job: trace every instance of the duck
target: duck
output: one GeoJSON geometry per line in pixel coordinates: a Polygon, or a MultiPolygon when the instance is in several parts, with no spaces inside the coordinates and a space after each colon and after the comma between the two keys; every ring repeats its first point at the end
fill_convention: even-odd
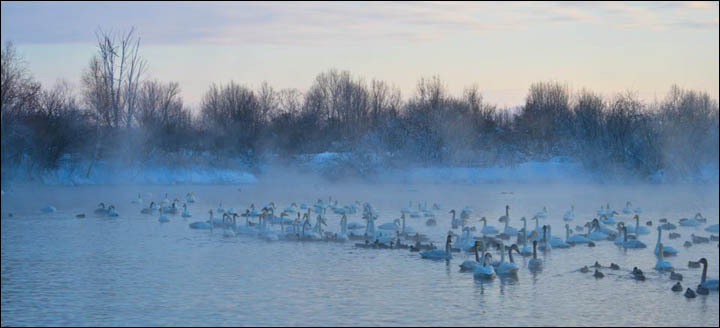
{"type": "Polygon", "coordinates": [[[613,270],[618,270],[620,269],[619,265],[615,264],[616,263],[611,263],[610,265],[610,269],[613,270]]]}
{"type": "Polygon", "coordinates": [[[495,278],[496,274],[493,266],[489,263],[492,256],[488,251],[483,257],[483,261],[482,265],[477,265],[475,269],[473,274],[475,278],[487,280],[491,280],[495,278]]]}
{"type": "MultiPolygon", "coordinates": [[[[663,271],[668,272],[674,271],[674,269],[671,263],[664,260],[663,252],[659,252],[658,255],[658,259],[654,268],[659,271],[663,271]]],[[[662,248],[662,242],[659,247],[662,248]]]]}
{"type": "Polygon", "coordinates": [[[429,250],[424,251],[420,252],[421,257],[425,259],[442,260],[448,260],[452,258],[452,253],[450,252],[452,235],[448,234],[446,242],[446,246],[444,250],[439,249],[429,250]]]}
{"type": "Polygon", "coordinates": [[[589,266],[585,266],[583,267],[578,270],[582,273],[587,273],[591,270],[587,267],[589,266]]]}
{"type": "Polygon", "coordinates": [[[533,250],[532,255],[533,257],[529,260],[528,264],[528,268],[532,271],[538,271],[542,269],[543,264],[542,260],[537,258],[537,247],[538,243],[535,239],[535,241],[533,241],[533,250]]]}
{"type": "Polygon", "coordinates": [[[671,272],[670,277],[671,281],[672,280],[682,281],[683,279],[683,278],[682,274],[677,273],[673,272],[671,272]]]}
{"type": "Polygon", "coordinates": [[[683,288],[680,282],[677,282],[671,289],[671,291],[675,292],[679,292],[683,290],[683,288]]]}
{"type": "Polygon", "coordinates": [[[593,276],[598,279],[603,278],[604,278],[604,274],[596,269],[595,270],[594,274],[593,276]]]}
{"type": "Polygon", "coordinates": [[[637,280],[644,281],[646,280],[644,274],[641,270],[636,267],[634,267],[632,272],[631,273],[633,277],[633,279],[637,280]]]}
{"type": "Polygon", "coordinates": [[[661,248],[664,256],[673,256],[677,255],[678,251],[672,247],[670,246],[665,246],[661,247],[662,243],[661,240],[662,234],[662,230],[664,230],[660,227],[657,227],[658,235],[658,237],[656,245],[654,249],[654,255],[658,255],[661,248]]]}
{"type": "Polygon", "coordinates": [[[696,298],[696,294],[695,293],[692,289],[688,288],[687,289],[684,295],[687,298],[696,298]]]}
{"type": "MultiPolygon", "coordinates": [[[[81,214],[77,214],[76,217],[77,218],[84,218],[87,216],[83,213],[79,213],[81,214]]],[[[12,215],[9,216],[12,217],[12,215]]]]}
{"type": "Polygon", "coordinates": [[[691,234],[691,239],[693,243],[694,244],[705,243],[709,243],[709,238],[700,236],[697,236],[693,234],[691,234]]]}
{"type": "Polygon", "coordinates": [[[670,240],[681,238],[681,234],[673,232],[669,234],[669,239],[672,239],[670,240]]]}
{"type": "Polygon", "coordinates": [[[493,226],[487,225],[487,221],[486,217],[482,217],[479,221],[482,221],[483,223],[483,227],[481,231],[483,235],[493,235],[498,234],[498,230],[493,226]]]}
{"type": "Polygon", "coordinates": [[[689,241],[685,241],[683,245],[684,247],[688,248],[692,246],[692,243],[689,241]]]}
{"type": "Polygon", "coordinates": [[[664,230],[673,230],[677,229],[677,226],[671,223],[667,222],[664,223],[658,226],[664,230]]]}
{"type": "Polygon", "coordinates": [[[699,286],[700,287],[710,290],[718,291],[719,284],[719,280],[717,279],[707,279],[707,274],[708,262],[706,258],[702,258],[698,261],[703,265],[703,270],[700,283],[699,286]]]}
{"type": "Polygon", "coordinates": [[[573,221],[575,217],[575,212],[574,214],[575,209],[574,205],[571,205],[571,209],[564,214],[563,219],[564,221],[568,222],[573,221]]]}
{"type": "Polygon", "coordinates": [[[701,265],[702,264],[698,261],[689,261],[688,263],[688,267],[691,268],[699,268],[701,265]]]}

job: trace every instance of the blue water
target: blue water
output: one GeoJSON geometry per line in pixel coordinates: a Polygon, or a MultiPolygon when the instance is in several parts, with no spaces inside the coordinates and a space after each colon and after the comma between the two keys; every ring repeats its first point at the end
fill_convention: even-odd
{"type": "MultiPolygon", "coordinates": [[[[220,232],[190,230],[187,223],[207,218],[207,211],[222,201],[224,206],[243,210],[252,203],[262,206],[273,200],[281,210],[293,202],[310,204],[329,195],[346,205],[357,200],[370,202],[381,213],[377,225],[396,219],[410,200],[441,204],[437,227],[425,227],[425,219],[407,219],[407,224],[441,244],[450,227],[448,209],[473,206],[473,225],[481,215],[489,217],[489,224],[502,228],[497,218],[504,214],[505,203],[511,206],[512,227],[521,228],[520,216],[530,217],[546,205],[551,216],[540,224],[553,224],[554,234],[564,239],[562,215],[573,203],[577,211],[572,227],[592,217],[599,206],[608,202],[620,211],[628,199],[643,209],[642,222],[667,217],[672,223],[701,211],[710,224],[718,224],[718,187],[688,186],[500,185],[419,185],[261,184],[240,186],[15,187],[2,196],[2,325],[338,325],[439,325],[676,326],[718,326],[718,292],[691,300],[670,291],[669,275],[653,272],[656,231],[640,238],[649,248],[625,251],[606,241],[593,248],[580,246],[566,250],[556,249],[540,256],[545,262],[543,272],[532,274],[527,268],[527,259],[516,257],[520,270],[516,279],[498,279],[488,282],[476,281],[470,273],[460,273],[458,266],[467,257],[460,254],[448,262],[425,260],[406,250],[357,249],[349,243],[279,241],[267,242],[251,237],[224,238],[220,232]],[[188,190],[196,193],[199,202],[190,206],[193,218],[170,217],[171,223],[159,224],[156,216],[140,215],[140,205],[130,204],[139,192],[150,193],[157,202],[165,195],[183,200],[188,190]],[[620,264],[621,271],[601,270],[607,275],[601,280],[575,270],[595,262],[620,264]],[[115,204],[121,216],[115,219],[93,217],[92,211],[100,201],[115,204]],[[635,265],[646,271],[647,282],[631,280],[629,272],[635,265]],[[57,207],[56,213],[44,214],[39,210],[48,204],[57,207]],[[86,213],[86,219],[74,218],[77,213],[86,213]]],[[[709,277],[718,278],[718,242],[685,248],[681,244],[693,234],[709,236],[702,228],[679,228],[683,238],[663,241],[681,251],[678,256],[667,258],[684,277],[683,287],[696,287],[702,269],[688,269],[687,260],[709,259],[709,277]]],[[[330,214],[329,230],[339,231],[339,215],[330,214]]],[[[350,216],[350,222],[361,222],[358,214],[350,216]]]]}

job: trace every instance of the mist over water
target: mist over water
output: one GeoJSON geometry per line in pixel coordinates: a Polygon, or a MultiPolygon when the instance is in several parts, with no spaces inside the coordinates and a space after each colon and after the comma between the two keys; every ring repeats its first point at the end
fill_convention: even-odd
{"type": "MultiPolygon", "coordinates": [[[[259,176],[257,183],[234,185],[147,185],[57,186],[15,185],[2,196],[2,325],[447,325],[538,325],[587,326],[591,325],[718,326],[718,293],[688,299],[669,290],[674,281],[652,269],[657,259],[652,253],[657,237],[654,228],[662,217],[674,222],[701,212],[709,221],[697,228],[677,227],[683,238],[669,241],[665,232],[663,242],[679,250],[678,256],[667,258],[684,277],[683,286],[694,288],[700,280],[701,269],[689,269],[686,262],[704,257],[709,260],[708,277],[718,277],[718,242],[682,247],[691,234],[710,236],[702,228],[718,222],[718,186],[705,184],[602,184],[566,181],[543,183],[428,183],[421,179],[398,182],[333,181],[278,168],[259,176]],[[497,218],[504,214],[504,205],[510,205],[511,227],[522,228],[520,217],[531,217],[546,205],[550,216],[539,223],[553,225],[553,234],[565,239],[563,213],[575,204],[576,219],[569,226],[581,225],[595,216],[596,209],[607,203],[620,212],[627,200],[642,208],[641,224],[652,219],[651,233],[639,237],[649,248],[624,250],[605,240],[593,248],[581,246],[538,254],[545,262],[543,272],[532,274],[527,267],[527,258],[514,257],[520,268],[517,279],[499,279],[487,283],[473,279],[472,273],[460,273],[458,265],[473,256],[458,252],[450,262],[426,260],[407,250],[356,249],[353,240],[345,243],[281,241],[269,242],[247,236],[225,239],[220,231],[189,230],[188,223],[207,219],[209,210],[222,206],[241,212],[252,204],[261,207],[273,200],[280,210],[294,202],[312,204],[330,197],[345,206],[357,201],[370,203],[380,213],[376,225],[393,221],[410,202],[438,203],[437,227],[426,227],[424,218],[407,218],[407,223],[440,246],[450,228],[450,209],[474,208],[471,223],[481,229],[480,216],[488,217],[490,225],[503,229],[497,218]],[[156,215],[139,214],[149,201],[178,198],[183,201],[187,192],[194,192],[198,202],[189,205],[193,218],[170,216],[170,223],[160,224],[156,215]],[[619,264],[621,271],[602,269],[606,276],[601,280],[575,270],[598,261],[607,267],[611,262],[619,264]],[[98,203],[114,204],[121,215],[115,219],[95,217],[92,213],[98,203]],[[636,265],[648,276],[645,282],[632,280],[629,271],[636,265]],[[139,192],[144,195],[144,205],[130,204],[139,192]],[[39,210],[49,204],[58,211],[45,215],[39,210]],[[86,213],[86,219],[74,218],[79,213],[86,213]]],[[[328,231],[339,231],[339,216],[328,211],[328,231]]],[[[349,222],[364,223],[359,214],[349,215],[349,222]]]]}

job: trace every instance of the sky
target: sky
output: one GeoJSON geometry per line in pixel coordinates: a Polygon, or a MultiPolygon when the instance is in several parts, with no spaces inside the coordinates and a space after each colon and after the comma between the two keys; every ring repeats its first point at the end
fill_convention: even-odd
{"type": "Polygon", "coordinates": [[[713,98],[718,99],[719,79],[718,2],[471,2],[381,2],[377,3],[279,2],[141,2],[2,2],[0,39],[14,43],[36,79],[49,86],[61,77],[79,87],[80,75],[95,53],[96,30],[122,32],[134,27],[141,39],[141,54],[148,62],[147,78],[179,82],[185,102],[196,108],[211,84],[234,81],[254,88],[266,81],[276,88],[295,88],[305,92],[318,73],[331,69],[348,70],[358,77],[385,80],[398,87],[406,99],[413,95],[417,81],[422,77],[440,76],[452,94],[459,95],[465,87],[476,84],[487,102],[504,107],[521,106],[532,82],[555,81],[566,84],[573,90],[587,88],[608,96],[630,89],[647,101],[662,99],[672,84],[709,93],[713,98]]]}

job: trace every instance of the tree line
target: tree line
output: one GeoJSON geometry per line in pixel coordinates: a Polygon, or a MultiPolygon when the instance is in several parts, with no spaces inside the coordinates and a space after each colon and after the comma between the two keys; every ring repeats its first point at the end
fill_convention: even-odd
{"type": "Polygon", "coordinates": [[[661,170],[684,174],[697,174],[705,164],[718,164],[718,102],[706,93],[673,86],[663,100],[650,103],[642,102],[635,93],[626,91],[607,97],[586,89],[575,92],[559,82],[538,82],[530,86],[524,105],[513,111],[486,103],[477,85],[467,87],[461,96],[452,96],[440,77],[420,78],[413,94],[404,100],[399,89],[385,81],[360,79],[349,72],[332,69],[317,75],[308,90],[287,89],[277,90],[265,82],[255,89],[234,82],[210,85],[196,114],[183,101],[178,82],[159,81],[146,75],[148,63],[140,54],[140,40],[133,29],[120,35],[97,30],[97,50],[83,72],[79,90],[73,89],[68,82],[60,81],[48,88],[35,81],[12,42],[2,46],[2,157],[3,179],[8,168],[26,165],[40,171],[57,168],[63,160],[95,162],[105,160],[118,160],[135,163],[156,162],[182,165],[192,161],[216,165],[233,165],[237,159],[250,166],[272,159],[291,163],[300,154],[326,152],[348,152],[354,157],[348,164],[365,173],[376,165],[392,166],[413,165],[477,166],[504,165],[563,156],[581,161],[586,167],[608,173],[627,171],[649,176],[661,170]]]}

